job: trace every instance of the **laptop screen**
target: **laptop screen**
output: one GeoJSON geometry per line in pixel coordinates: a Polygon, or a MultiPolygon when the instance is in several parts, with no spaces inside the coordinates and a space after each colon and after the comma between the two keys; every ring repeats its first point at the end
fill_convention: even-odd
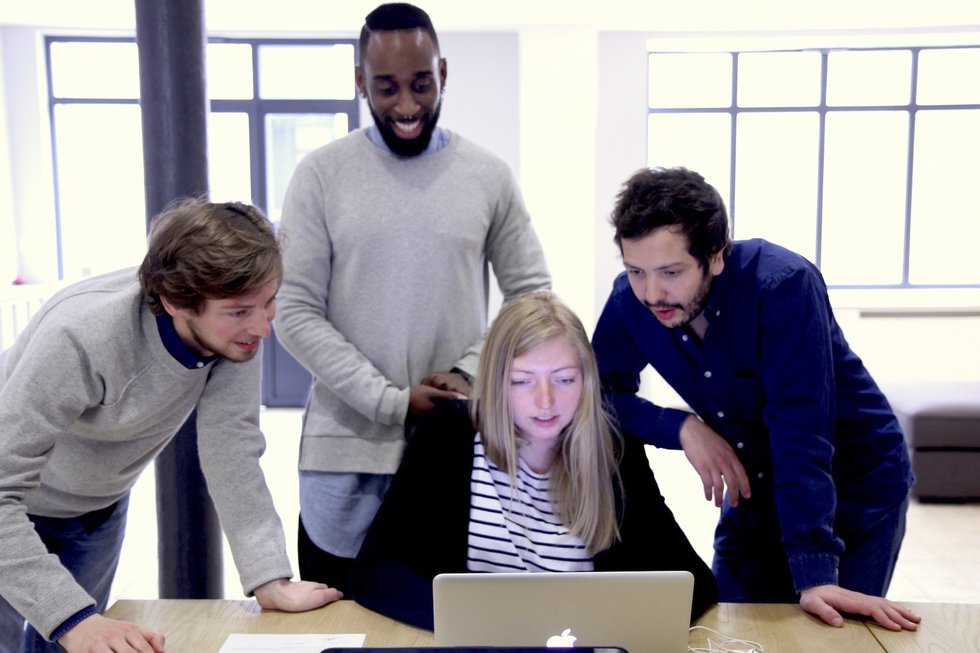
{"type": "Polygon", "coordinates": [[[643,571],[639,572],[597,572],[446,574],[438,575],[433,582],[434,644],[441,647],[503,646],[508,647],[574,647],[578,652],[584,647],[620,647],[631,653],[686,653],[694,580],[688,571],[643,571]]]}

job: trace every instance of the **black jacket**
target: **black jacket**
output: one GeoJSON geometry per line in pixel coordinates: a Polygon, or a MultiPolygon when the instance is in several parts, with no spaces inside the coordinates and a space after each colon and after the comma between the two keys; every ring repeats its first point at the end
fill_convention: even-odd
{"type": "MultiPolygon", "coordinates": [[[[354,563],[351,585],[354,600],[368,608],[392,618],[422,628],[433,629],[432,580],[438,573],[466,573],[466,563],[474,432],[466,402],[443,402],[420,424],[408,442],[404,457],[354,563]]],[[[595,571],[688,570],[695,576],[692,622],[717,600],[717,586],[713,574],[691,546],[660,494],[641,441],[626,437],[620,470],[624,493],[617,497],[621,539],[593,557],[595,571]]]]}

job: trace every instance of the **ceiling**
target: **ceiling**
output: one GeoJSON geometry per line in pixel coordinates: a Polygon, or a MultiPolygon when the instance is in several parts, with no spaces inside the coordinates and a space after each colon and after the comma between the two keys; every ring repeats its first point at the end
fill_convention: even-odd
{"type": "MultiPolygon", "coordinates": [[[[980,31],[980,0],[675,0],[495,0],[489,3],[466,0],[420,0],[418,4],[429,12],[437,29],[457,31],[504,31],[536,27],[574,28],[682,33],[687,32],[846,31],[853,30],[900,31],[980,31]]],[[[204,0],[207,26],[210,31],[297,34],[348,33],[358,31],[365,15],[378,4],[379,0],[204,0]]],[[[133,30],[136,3],[169,0],[0,0],[0,24],[49,26],[55,28],[133,30]]]]}

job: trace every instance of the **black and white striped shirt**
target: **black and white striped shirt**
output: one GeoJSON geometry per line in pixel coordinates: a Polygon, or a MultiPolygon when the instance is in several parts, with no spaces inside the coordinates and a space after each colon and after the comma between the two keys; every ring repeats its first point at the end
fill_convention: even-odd
{"type": "Polygon", "coordinates": [[[535,473],[520,459],[517,476],[514,481],[488,459],[478,433],[474,445],[474,463],[471,478],[471,500],[468,535],[467,569],[472,572],[544,572],[593,571],[593,562],[583,542],[568,531],[555,514],[549,496],[549,476],[535,473]]]}

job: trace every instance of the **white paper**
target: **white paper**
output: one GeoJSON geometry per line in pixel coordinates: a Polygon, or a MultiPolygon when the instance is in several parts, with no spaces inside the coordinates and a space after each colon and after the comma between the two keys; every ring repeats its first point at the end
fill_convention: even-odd
{"type": "Polygon", "coordinates": [[[247,634],[233,633],[228,636],[218,653],[319,653],[324,649],[330,647],[362,647],[366,634],[247,634]]]}

